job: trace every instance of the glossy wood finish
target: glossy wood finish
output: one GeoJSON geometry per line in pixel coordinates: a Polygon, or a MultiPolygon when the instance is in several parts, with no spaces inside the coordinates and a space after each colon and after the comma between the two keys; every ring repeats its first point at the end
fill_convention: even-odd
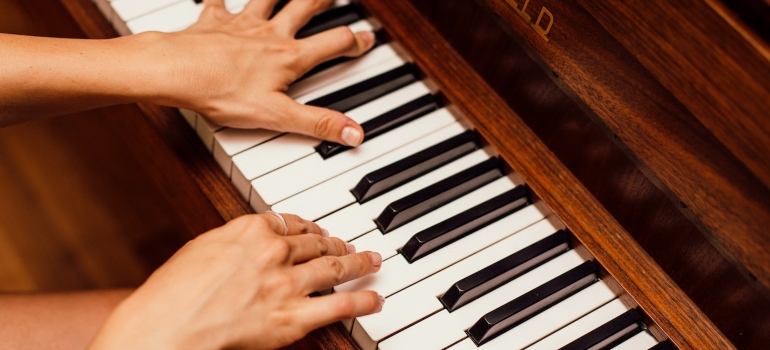
{"type": "MultiPolygon", "coordinates": [[[[483,2],[497,13],[506,23],[517,31],[528,47],[544,62],[591,112],[587,113],[617,138],[652,180],[669,195],[718,248],[749,276],[757,277],[766,290],[770,285],[770,252],[762,248],[770,245],[770,235],[763,230],[770,224],[770,191],[740,160],[732,156],[729,150],[663,86],[593,18],[593,14],[586,11],[577,3],[545,0],[530,4],[530,14],[544,5],[557,16],[547,43],[541,39],[509,4],[502,1],[489,0],[483,2]]],[[[753,104],[754,96],[747,95],[746,104],[753,104]]],[[[684,81],[698,81],[695,75],[684,81]]],[[[655,33],[648,33],[653,39],[655,33]]]]}
{"type": "MultiPolygon", "coordinates": [[[[687,152],[697,160],[687,162],[697,167],[697,162],[705,163],[693,174],[683,174],[673,164],[650,160],[650,167],[704,226],[705,230],[726,253],[731,255],[768,289],[770,284],[770,233],[764,229],[770,224],[770,197],[767,188],[770,184],[770,51],[766,43],[745,33],[749,31],[737,22],[729,22],[725,10],[712,8],[707,1],[680,1],[673,7],[669,2],[627,1],[620,6],[603,4],[598,1],[583,1],[585,8],[595,18],[691,113],[682,123],[693,124],[692,118],[701,124],[725,147],[725,158],[737,160],[731,164],[726,161],[709,164],[702,160],[712,154],[700,149],[687,152]],[[725,167],[748,168],[761,182],[756,181],[744,172],[733,170],[725,171],[725,167]],[[724,202],[738,203],[725,211],[724,202]],[[706,180],[713,184],[706,189],[702,185],[706,180]],[[686,175],[689,181],[680,180],[686,175]]],[[[682,135],[664,135],[662,141],[672,143],[682,135]]],[[[665,155],[678,161],[685,157],[675,157],[671,150],[665,155]]],[[[646,151],[630,146],[638,155],[646,151]]],[[[713,144],[713,139],[704,140],[713,144]]]]}
{"type": "MultiPolygon", "coordinates": [[[[630,295],[680,348],[702,349],[711,347],[730,348],[731,344],[625,231],[622,227],[580,183],[529,128],[517,113],[508,106],[465,62],[407,1],[390,1],[386,4],[378,1],[362,1],[380,20],[398,42],[402,43],[425,72],[434,80],[441,90],[475,125],[484,137],[500,152],[503,157],[525,180],[547,205],[553,209],[582,243],[630,295]],[[672,301],[680,308],[673,310],[669,306],[672,301]],[[698,333],[697,339],[691,336],[698,333]]],[[[469,27],[458,22],[455,16],[454,29],[468,31],[469,27]]],[[[472,15],[463,11],[464,16],[472,15]]]]}

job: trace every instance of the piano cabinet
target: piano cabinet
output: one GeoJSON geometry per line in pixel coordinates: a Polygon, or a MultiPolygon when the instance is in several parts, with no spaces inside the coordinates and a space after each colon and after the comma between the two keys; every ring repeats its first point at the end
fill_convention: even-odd
{"type": "MultiPolygon", "coordinates": [[[[534,0],[360,0],[369,15],[381,24],[385,35],[401,45],[425,75],[437,85],[446,101],[454,105],[522,178],[538,198],[556,214],[571,232],[574,247],[598,261],[602,274],[627,305],[643,311],[645,323],[658,340],[667,339],[679,349],[770,349],[770,201],[770,143],[768,46],[759,21],[748,20],[741,7],[710,1],[630,1],[622,2],[534,0]]],[[[212,219],[197,225],[199,230],[251,212],[181,116],[173,109],[139,104],[144,120],[133,120],[148,145],[136,144],[149,155],[154,147],[163,147],[163,159],[174,162],[173,175],[181,175],[196,188],[188,194],[167,193],[185,203],[181,208],[212,219]]],[[[58,0],[90,39],[117,36],[90,0],[58,0]]],[[[338,324],[316,331],[293,348],[356,348],[338,324]]],[[[175,181],[170,174],[151,174],[160,184],[175,181]]],[[[767,15],[762,4],[755,2],[755,15],[767,15]]]]}

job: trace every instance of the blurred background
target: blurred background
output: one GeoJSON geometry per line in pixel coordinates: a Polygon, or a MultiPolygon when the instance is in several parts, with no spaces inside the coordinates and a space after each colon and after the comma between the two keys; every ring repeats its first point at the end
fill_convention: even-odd
{"type": "MultiPolygon", "coordinates": [[[[132,131],[121,129],[120,118],[136,117],[136,113],[129,113],[130,106],[119,106],[55,118],[0,129],[0,292],[15,291],[55,291],[134,286],[139,284],[191,236],[170,202],[160,194],[156,184],[149,180],[137,153],[132,151],[132,131]]],[[[0,0],[0,33],[63,37],[83,37],[81,32],[57,0],[0,0]]]]}

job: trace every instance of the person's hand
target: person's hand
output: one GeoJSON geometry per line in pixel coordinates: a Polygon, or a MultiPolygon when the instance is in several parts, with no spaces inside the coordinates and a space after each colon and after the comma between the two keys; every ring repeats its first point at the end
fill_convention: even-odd
{"type": "Polygon", "coordinates": [[[268,18],[277,0],[252,0],[239,14],[231,14],[225,8],[222,0],[204,0],[205,8],[198,22],[186,30],[171,34],[165,40],[166,56],[176,67],[174,79],[181,82],[181,90],[168,91],[174,105],[197,111],[215,123],[236,128],[264,128],[280,131],[296,132],[347,145],[356,146],[363,140],[362,130],[356,122],[336,111],[298,104],[284,93],[290,84],[319,63],[341,56],[359,56],[374,45],[374,35],[370,32],[353,33],[346,27],[340,27],[299,40],[294,39],[294,34],[318,12],[331,4],[333,0],[292,0],[272,20],[268,18]]]}
{"type": "Polygon", "coordinates": [[[264,214],[241,217],[202,235],[187,244],[179,251],[115,310],[89,348],[174,349],[275,348],[293,343],[314,329],[339,320],[381,311],[383,300],[376,292],[364,291],[309,297],[311,293],[378,271],[381,264],[381,255],[370,252],[353,253],[355,248],[339,239],[326,237],[327,233],[316,225],[293,215],[283,214],[287,229],[277,215],[264,214]]]}

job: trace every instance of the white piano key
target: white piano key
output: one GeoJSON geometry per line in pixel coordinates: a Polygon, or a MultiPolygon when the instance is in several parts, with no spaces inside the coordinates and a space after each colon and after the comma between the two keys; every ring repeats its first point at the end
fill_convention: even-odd
{"type": "MultiPolygon", "coordinates": [[[[174,3],[173,4],[129,21],[125,23],[130,33],[137,34],[150,31],[171,32],[182,30],[190,26],[196,22],[203,10],[204,6],[202,3],[196,3],[191,0],[174,3]]],[[[225,5],[228,10],[232,12],[238,12],[249,0],[226,0],[225,5]]]]}
{"type": "Polygon", "coordinates": [[[150,31],[171,32],[182,30],[195,23],[203,10],[203,4],[198,4],[191,0],[177,3],[135,19],[126,22],[127,27],[131,33],[136,34],[150,31]]]}
{"type": "Polygon", "coordinates": [[[329,84],[314,90],[308,92],[303,95],[289,95],[299,103],[305,104],[318,98],[329,94],[379,75],[401,66],[407,63],[400,57],[397,56],[388,58],[372,66],[329,84]]]}
{"type": "Polygon", "coordinates": [[[219,131],[214,134],[214,144],[213,153],[215,159],[229,177],[231,175],[232,161],[233,156],[245,150],[268,141],[283,134],[279,132],[265,129],[242,129],[226,128],[219,131]]]}
{"type": "Polygon", "coordinates": [[[620,299],[616,299],[603,306],[534,344],[526,349],[531,350],[548,350],[560,348],[601,326],[607,322],[627,311],[628,309],[620,299]]]}
{"type": "MultiPolygon", "coordinates": [[[[539,268],[507,283],[479,298],[450,313],[446,310],[442,310],[431,316],[383,341],[379,345],[380,350],[387,350],[411,348],[430,349],[439,349],[447,347],[467,337],[465,331],[485,314],[493,310],[506,302],[516,298],[578,265],[584,261],[575,251],[569,251],[562,255],[569,254],[567,258],[558,257],[550,261],[539,268]],[[541,271],[536,275],[532,273],[537,270],[541,271]],[[536,280],[541,283],[533,282],[534,278],[536,280]]],[[[507,347],[510,349],[519,347],[507,347]]]]}
{"type": "MultiPolygon", "coordinates": [[[[355,202],[355,198],[350,194],[352,204],[322,219],[318,220],[318,224],[343,239],[352,239],[376,229],[374,219],[384,210],[386,206],[395,201],[457,173],[474,165],[493,157],[492,151],[488,149],[479,149],[439,168],[368,201],[362,204],[355,202]]],[[[351,184],[347,184],[347,193],[365,174],[351,184]]]]}
{"type": "Polygon", "coordinates": [[[252,181],[252,188],[257,189],[249,199],[253,208],[268,208],[274,204],[293,195],[318,184],[412,142],[456,121],[456,119],[448,110],[444,108],[412,121],[376,138],[369,141],[356,148],[348,150],[325,160],[320,155],[316,153],[252,181]]]}
{"type": "Polygon", "coordinates": [[[292,97],[299,97],[330,84],[366,70],[390,59],[398,57],[397,53],[390,44],[385,44],[373,49],[362,57],[341,63],[326,69],[302,80],[292,84],[287,91],[287,94],[292,97]]]}
{"type": "Polygon", "coordinates": [[[472,345],[474,349],[492,350],[497,349],[518,349],[525,348],[607,303],[617,297],[603,281],[598,281],[546,310],[493,339],[477,348],[469,338],[457,344],[457,349],[451,346],[451,350],[465,349],[472,345]],[[471,344],[463,344],[467,342],[471,344]]]}
{"type": "Polygon", "coordinates": [[[348,27],[353,33],[368,31],[373,31],[376,29],[375,28],[369,21],[365,20],[362,20],[349,24],[348,27]]]}
{"type": "Polygon", "coordinates": [[[183,1],[193,2],[193,0],[116,0],[111,2],[111,5],[117,15],[117,19],[126,22],[157,11],[165,7],[167,7],[183,1]]]}
{"type": "Polygon", "coordinates": [[[313,137],[297,134],[285,134],[248,150],[237,155],[232,158],[233,165],[231,179],[237,190],[245,199],[249,199],[249,192],[251,188],[251,180],[258,176],[268,173],[296,160],[306,157],[313,152],[313,148],[321,141],[313,137]]]}
{"type": "Polygon", "coordinates": [[[202,141],[210,153],[213,151],[214,139],[214,134],[219,130],[223,129],[223,127],[206,119],[206,118],[198,114],[196,120],[196,131],[202,141]]]}
{"type": "Polygon", "coordinates": [[[611,350],[646,350],[658,344],[658,342],[652,335],[645,331],[643,331],[623,342],[615,347],[611,350]]]}
{"type": "MultiPolygon", "coordinates": [[[[320,140],[298,135],[286,134],[236,155],[231,159],[234,165],[233,178],[237,189],[243,194],[248,194],[250,189],[249,181],[259,177],[281,167],[305,157],[317,153],[314,147],[319,144],[320,140]]],[[[416,82],[356,108],[348,112],[347,116],[359,123],[363,123],[388,111],[397,106],[403,105],[417,97],[430,93],[429,89],[423,82],[416,82]]],[[[386,133],[379,137],[386,137],[386,133]]]]}
{"type": "MultiPolygon", "coordinates": [[[[306,219],[315,221],[321,217],[355,202],[355,197],[350,193],[350,189],[364,176],[370,172],[411,155],[405,154],[407,150],[414,148],[418,151],[432,146],[457,135],[464,131],[463,125],[459,123],[454,123],[414,142],[409,149],[399,149],[377,158],[359,167],[353,169],[330,180],[320,184],[278,203],[273,206],[273,211],[294,213],[306,219]]],[[[415,180],[398,188],[421,188],[436,181],[431,179],[436,178],[441,179],[444,173],[453,174],[457,169],[442,169],[440,173],[428,176],[428,180],[420,181],[415,180]]],[[[343,225],[335,225],[335,229],[329,230],[333,235],[346,241],[356,238],[349,233],[357,231],[348,229],[336,231],[343,225]]],[[[357,221],[364,221],[369,220],[372,225],[370,218],[346,215],[345,218],[357,221]]],[[[325,218],[317,222],[322,227],[327,228],[324,224],[325,218]]],[[[479,150],[480,154],[474,158],[481,158],[485,155],[484,151],[479,150]]],[[[333,216],[340,217],[335,212],[333,216]]],[[[337,219],[338,222],[345,219],[337,219]]]]}
{"type": "Polygon", "coordinates": [[[513,174],[498,179],[467,194],[432,211],[384,235],[378,230],[372,231],[352,241],[359,251],[369,250],[378,252],[386,259],[397,254],[397,249],[403,246],[412,236],[425,229],[454,216],[472,207],[514,188],[523,182],[513,174]]]}
{"type": "MultiPolygon", "coordinates": [[[[396,57],[395,51],[385,46],[385,50],[369,53],[365,57],[376,54],[373,59],[363,62],[364,57],[329,68],[297,84],[304,84],[299,90],[289,90],[289,96],[299,96],[318,89],[352,75],[363,71],[385,60],[396,57]],[[336,68],[349,63],[356,63],[355,69],[346,70],[336,68]],[[325,75],[330,70],[339,73],[339,75],[325,75]],[[310,84],[305,82],[310,80],[310,84]]],[[[214,153],[220,165],[227,170],[229,176],[232,163],[232,157],[246,150],[265,142],[265,130],[254,130],[251,136],[249,131],[225,129],[219,131],[215,134],[214,147],[214,153]]],[[[349,116],[355,120],[363,117],[356,114],[370,107],[363,106],[348,112],[349,116]]],[[[250,180],[264,173],[260,173],[249,178],[250,180]]],[[[277,134],[270,137],[275,138],[277,134]]]]}
{"type": "MultiPolygon", "coordinates": [[[[387,297],[383,310],[379,313],[357,318],[353,336],[360,345],[375,343],[444,308],[438,297],[457,281],[524,248],[533,242],[543,238],[563,227],[559,220],[552,216],[505,239],[443,270],[405,289],[387,297]]],[[[561,255],[526,274],[521,275],[522,283],[534,286],[547,282],[550,275],[547,271],[558,266],[576,266],[582,262],[580,256],[573,251],[561,255]]]]}
{"type": "MultiPolygon", "coordinates": [[[[509,236],[514,235],[521,230],[542,220],[548,212],[542,206],[530,205],[499,220],[473,233],[435,251],[428,255],[410,264],[403,256],[397,255],[384,261],[379,272],[335,287],[335,291],[373,290],[384,296],[389,296],[461,260],[509,236]]],[[[546,221],[536,227],[537,235],[526,235],[521,238],[523,246],[531,244],[557,231],[550,222],[546,221]]],[[[357,246],[358,251],[363,251],[367,249],[357,246]]]]}

